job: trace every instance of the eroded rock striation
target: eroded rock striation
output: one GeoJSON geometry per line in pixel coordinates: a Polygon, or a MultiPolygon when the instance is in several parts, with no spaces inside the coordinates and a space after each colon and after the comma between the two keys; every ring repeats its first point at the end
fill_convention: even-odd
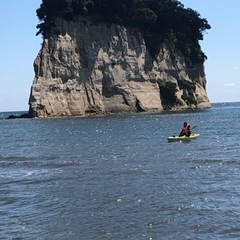
{"type": "Polygon", "coordinates": [[[161,45],[156,57],[151,56],[141,33],[136,30],[116,25],[96,24],[86,20],[81,20],[77,22],[70,22],[62,21],[61,34],[44,39],[42,47],[34,63],[35,77],[32,85],[29,103],[29,116],[34,117],[67,116],[85,115],[93,113],[97,114],[127,112],[159,112],[165,110],[194,109],[209,108],[210,104],[206,91],[206,79],[203,64],[189,68],[187,59],[179,52],[172,54],[166,45],[161,45]]]}

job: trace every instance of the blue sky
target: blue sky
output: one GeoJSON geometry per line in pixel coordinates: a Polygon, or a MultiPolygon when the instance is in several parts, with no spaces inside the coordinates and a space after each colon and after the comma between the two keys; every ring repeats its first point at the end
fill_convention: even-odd
{"type": "MultiPolygon", "coordinates": [[[[0,82],[1,86],[0,91],[0,112],[7,111],[24,111],[28,110],[28,100],[30,93],[30,89],[34,78],[33,63],[41,47],[42,40],[42,36],[36,36],[37,31],[36,26],[39,22],[36,13],[36,9],[41,5],[41,0],[0,0],[0,10],[1,8],[0,21],[1,36],[0,45],[0,70],[1,68],[0,82]]],[[[207,92],[211,102],[240,102],[240,38],[239,34],[240,19],[239,15],[240,5],[240,0],[180,0],[185,7],[189,7],[199,12],[202,18],[207,19],[212,28],[204,35],[204,40],[200,42],[202,49],[209,59],[205,62],[205,68],[207,80],[207,92]]]]}
{"type": "Polygon", "coordinates": [[[29,98],[31,85],[34,77],[33,62],[41,47],[42,40],[41,36],[36,37],[36,33],[37,31],[36,26],[39,22],[36,13],[36,9],[40,7],[41,0],[0,0],[0,7],[1,11],[0,18],[0,29],[1,33],[0,48],[0,67],[1,71],[0,78],[0,112],[5,111],[16,111],[21,110],[23,111],[28,110],[28,100],[29,98]]]}
{"type": "Polygon", "coordinates": [[[200,42],[202,49],[208,58],[205,63],[205,69],[207,80],[207,92],[211,102],[240,102],[240,34],[239,30],[240,22],[240,17],[239,13],[240,9],[240,0],[235,0],[181,0],[185,7],[185,8],[189,7],[200,13],[201,17],[207,19],[212,28],[204,36],[204,40],[200,42]]]}

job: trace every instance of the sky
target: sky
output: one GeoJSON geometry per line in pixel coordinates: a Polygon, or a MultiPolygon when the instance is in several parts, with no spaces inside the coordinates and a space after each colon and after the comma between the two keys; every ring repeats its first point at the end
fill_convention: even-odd
{"type": "MultiPolygon", "coordinates": [[[[37,31],[36,26],[39,22],[36,14],[36,10],[41,4],[42,0],[0,0],[0,7],[1,11],[0,18],[0,28],[1,32],[0,43],[0,67],[1,71],[0,78],[0,112],[13,111],[27,111],[31,87],[34,77],[33,63],[41,47],[42,41],[42,36],[36,36],[37,31]]],[[[203,51],[208,58],[204,64],[207,81],[207,93],[211,103],[222,102],[240,102],[240,33],[239,29],[240,23],[240,0],[179,0],[187,8],[191,8],[199,12],[201,18],[206,18],[211,27],[204,36],[204,40],[200,42],[203,51]]]]}

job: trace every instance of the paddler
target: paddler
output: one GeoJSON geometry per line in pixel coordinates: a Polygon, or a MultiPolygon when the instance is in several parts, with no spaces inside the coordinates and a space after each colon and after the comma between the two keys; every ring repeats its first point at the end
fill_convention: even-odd
{"type": "Polygon", "coordinates": [[[179,135],[180,136],[185,136],[189,137],[191,134],[191,129],[190,125],[186,122],[184,122],[183,125],[182,129],[179,135]]]}

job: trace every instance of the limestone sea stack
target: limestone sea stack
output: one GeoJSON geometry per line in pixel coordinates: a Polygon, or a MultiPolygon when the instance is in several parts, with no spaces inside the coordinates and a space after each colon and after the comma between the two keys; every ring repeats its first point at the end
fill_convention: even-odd
{"type": "Polygon", "coordinates": [[[160,112],[166,110],[199,109],[211,107],[206,90],[206,78],[204,68],[204,63],[196,64],[190,67],[189,60],[179,50],[172,53],[166,44],[159,44],[156,56],[151,55],[142,33],[136,29],[122,26],[116,24],[94,23],[88,19],[81,18],[77,21],[68,21],[62,20],[60,25],[61,33],[52,35],[48,37],[44,37],[42,47],[34,63],[35,77],[32,84],[29,102],[29,117],[75,116],[82,116],[90,114],[98,114],[132,112],[160,112]]]}

